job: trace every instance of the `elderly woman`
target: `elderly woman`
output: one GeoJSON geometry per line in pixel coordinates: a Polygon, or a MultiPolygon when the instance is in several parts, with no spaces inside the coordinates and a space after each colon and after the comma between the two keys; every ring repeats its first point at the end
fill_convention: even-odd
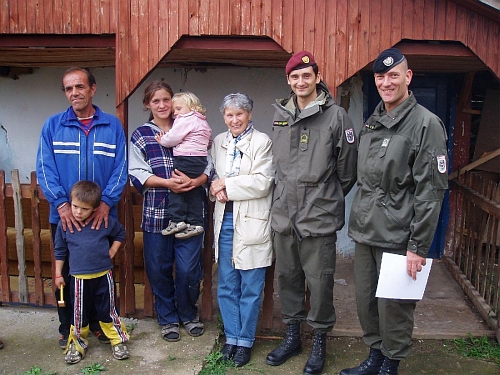
{"type": "Polygon", "coordinates": [[[220,111],[229,130],[215,138],[211,151],[215,172],[210,190],[210,198],[216,201],[214,216],[215,256],[218,267],[218,301],[223,321],[226,340],[222,353],[224,361],[233,359],[236,366],[241,367],[250,362],[252,346],[254,342],[266,269],[272,262],[272,249],[269,217],[272,197],[273,175],[271,141],[267,135],[256,130],[251,123],[253,102],[246,94],[237,93],[228,95],[224,98],[220,111]]]}

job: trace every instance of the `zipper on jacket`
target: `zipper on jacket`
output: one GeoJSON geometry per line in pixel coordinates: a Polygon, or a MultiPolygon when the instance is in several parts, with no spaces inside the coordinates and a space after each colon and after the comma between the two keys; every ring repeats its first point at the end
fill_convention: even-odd
{"type": "Polygon", "coordinates": [[[379,200],[378,200],[382,207],[386,210],[387,214],[393,218],[404,230],[409,231],[410,229],[394,215],[392,214],[390,210],[385,203],[379,200]]]}

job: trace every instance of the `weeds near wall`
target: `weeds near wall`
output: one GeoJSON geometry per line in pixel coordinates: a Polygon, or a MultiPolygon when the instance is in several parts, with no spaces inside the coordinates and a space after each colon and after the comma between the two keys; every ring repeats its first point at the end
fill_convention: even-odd
{"type": "Polygon", "coordinates": [[[493,339],[488,338],[486,335],[481,338],[473,338],[470,333],[468,338],[454,339],[453,342],[458,353],[466,357],[485,360],[488,361],[493,362],[500,366],[500,345],[493,339]]]}

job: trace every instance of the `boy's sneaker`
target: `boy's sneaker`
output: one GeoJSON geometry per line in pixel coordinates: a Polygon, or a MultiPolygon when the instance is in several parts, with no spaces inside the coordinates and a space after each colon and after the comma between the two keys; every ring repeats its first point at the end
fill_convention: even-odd
{"type": "Polygon", "coordinates": [[[94,334],[98,339],[101,344],[109,344],[110,342],[109,338],[105,335],[103,331],[99,329],[100,330],[93,331],[94,334]]]}
{"type": "Polygon", "coordinates": [[[120,343],[113,346],[112,347],[113,355],[115,359],[121,360],[129,358],[130,354],[125,344],[124,343],[120,343]]]}
{"type": "Polygon", "coordinates": [[[75,364],[79,362],[80,362],[83,357],[81,353],[77,350],[75,344],[72,342],[69,346],[67,353],[65,355],[65,362],[69,364],[75,364]]]}
{"type": "Polygon", "coordinates": [[[185,239],[202,234],[203,232],[204,234],[204,229],[202,226],[190,225],[183,231],[175,234],[175,237],[179,239],[185,239]]]}
{"type": "Polygon", "coordinates": [[[61,334],[58,341],[60,349],[65,349],[67,345],[68,339],[68,334],[61,334]]]}
{"type": "Polygon", "coordinates": [[[164,229],[161,231],[162,235],[169,235],[177,233],[182,231],[186,229],[187,228],[187,224],[186,223],[182,221],[177,223],[172,221],[170,221],[168,226],[164,229]]]}

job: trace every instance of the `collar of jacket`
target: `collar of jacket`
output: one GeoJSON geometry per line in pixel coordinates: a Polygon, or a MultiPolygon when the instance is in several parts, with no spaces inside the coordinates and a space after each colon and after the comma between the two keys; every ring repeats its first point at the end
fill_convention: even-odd
{"type": "MultiPolygon", "coordinates": [[[[242,139],[236,144],[236,148],[241,152],[244,154],[248,154],[248,150],[250,146],[250,142],[253,136],[253,135],[256,131],[255,127],[254,130],[247,136],[242,139]]],[[[221,145],[226,150],[228,147],[229,142],[226,137],[221,145]]]]}
{"type": "MultiPolygon", "coordinates": [[[[61,121],[62,125],[68,126],[75,125],[80,126],[78,120],[78,119],[72,107],[70,106],[65,113],[64,116],[61,121]]],[[[106,119],[104,119],[103,113],[98,106],[94,105],[93,105],[95,112],[93,118],[93,124],[92,126],[103,124],[109,124],[109,121],[106,119]]]]}
{"type": "Polygon", "coordinates": [[[390,117],[386,112],[384,103],[381,101],[377,106],[374,112],[374,120],[387,128],[390,128],[398,124],[402,119],[406,117],[409,112],[417,105],[416,99],[411,91],[409,93],[409,97],[395,108],[395,109],[391,111],[390,117]]]}

